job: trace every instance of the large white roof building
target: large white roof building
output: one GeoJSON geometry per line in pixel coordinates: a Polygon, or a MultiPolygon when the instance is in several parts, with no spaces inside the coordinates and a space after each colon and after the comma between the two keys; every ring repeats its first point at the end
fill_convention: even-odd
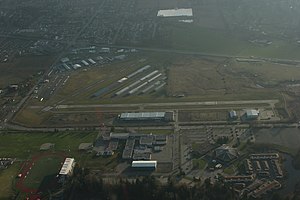
{"type": "Polygon", "coordinates": [[[75,159],[73,158],[66,158],[62,167],[59,173],[59,175],[71,175],[73,174],[73,170],[75,165],[75,159]]]}

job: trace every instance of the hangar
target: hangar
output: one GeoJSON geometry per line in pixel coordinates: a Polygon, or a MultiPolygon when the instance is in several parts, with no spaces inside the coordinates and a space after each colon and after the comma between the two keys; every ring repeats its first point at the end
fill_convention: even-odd
{"type": "Polygon", "coordinates": [[[167,118],[166,112],[141,112],[137,113],[122,113],[119,117],[119,119],[126,121],[139,121],[156,120],[166,120],[167,118]]]}
{"type": "Polygon", "coordinates": [[[174,113],[170,111],[171,112],[140,112],[126,113],[122,113],[119,115],[119,119],[123,121],[165,121],[169,122],[170,121],[174,121],[174,113]]]}
{"type": "Polygon", "coordinates": [[[141,169],[156,169],[157,167],[157,161],[148,161],[141,160],[137,161],[132,161],[132,168],[141,169]]]}

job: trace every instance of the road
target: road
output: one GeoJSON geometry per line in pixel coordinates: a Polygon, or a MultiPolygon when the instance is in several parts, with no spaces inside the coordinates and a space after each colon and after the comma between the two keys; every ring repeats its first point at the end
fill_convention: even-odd
{"type": "Polygon", "coordinates": [[[56,109],[62,109],[81,108],[109,108],[130,107],[152,107],[150,106],[156,107],[177,106],[206,106],[225,105],[229,105],[250,104],[270,104],[272,105],[277,103],[280,101],[275,99],[276,100],[256,100],[236,101],[216,101],[196,102],[180,102],[160,103],[147,103],[127,104],[103,104],[83,105],[58,105],[57,104],[56,109]]]}

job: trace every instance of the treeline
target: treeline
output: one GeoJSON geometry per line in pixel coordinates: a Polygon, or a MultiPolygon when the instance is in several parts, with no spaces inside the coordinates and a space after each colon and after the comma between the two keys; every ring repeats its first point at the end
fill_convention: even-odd
{"type": "MultiPolygon", "coordinates": [[[[240,199],[231,187],[218,181],[212,185],[210,179],[204,180],[203,185],[199,182],[192,186],[184,184],[178,184],[171,180],[166,184],[162,184],[155,178],[151,176],[145,177],[141,179],[136,179],[136,181],[129,181],[125,179],[124,180],[120,179],[117,183],[104,183],[102,179],[89,173],[89,171],[78,168],[74,171],[74,176],[65,184],[64,197],[63,199],[82,200],[155,200],[233,200],[240,199]]],[[[270,199],[283,199],[276,195],[275,198],[267,198],[270,199]]]]}
{"type": "Polygon", "coordinates": [[[211,200],[230,200],[236,199],[233,190],[221,183],[212,185],[209,180],[205,180],[205,183],[201,185],[199,183],[191,187],[184,184],[176,184],[172,181],[169,181],[167,185],[163,185],[152,176],[145,177],[132,182],[120,179],[116,184],[105,183],[99,178],[90,174],[88,170],[76,169],[73,177],[66,185],[64,193],[64,199],[85,200],[93,199],[94,200],[132,200],[169,200],[173,199],[180,200],[192,200],[196,199],[211,200]]]}

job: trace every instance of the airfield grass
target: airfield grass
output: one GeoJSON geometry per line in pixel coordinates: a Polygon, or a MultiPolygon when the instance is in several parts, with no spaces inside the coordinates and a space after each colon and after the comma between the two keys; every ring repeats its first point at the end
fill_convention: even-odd
{"type": "Polygon", "coordinates": [[[8,167],[10,168],[3,170],[1,170],[0,173],[0,200],[6,200],[10,198],[13,194],[13,184],[16,176],[20,168],[20,164],[19,163],[15,163],[12,165],[8,167]]]}
{"type": "Polygon", "coordinates": [[[42,182],[45,176],[55,176],[59,171],[62,165],[61,163],[64,161],[62,157],[55,155],[48,155],[37,160],[27,176],[24,180],[24,185],[29,188],[34,189],[38,189],[42,182]]]}
{"type": "Polygon", "coordinates": [[[17,114],[14,119],[14,121],[15,121],[22,124],[26,125],[30,124],[32,126],[36,126],[41,124],[47,119],[48,119],[51,114],[50,113],[42,112],[39,110],[35,109],[31,109],[27,107],[25,107],[19,112],[17,114]]]}
{"type": "Polygon", "coordinates": [[[38,152],[41,145],[45,143],[55,143],[54,151],[63,151],[68,152],[69,156],[73,156],[77,157],[81,155],[78,151],[78,147],[80,143],[89,142],[93,142],[97,135],[97,132],[84,133],[74,132],[45,133],[25,133],[18,133],[0,134],[0,157],[14,157],[22,159],[26,159],[33,154],[38,152]]]}

